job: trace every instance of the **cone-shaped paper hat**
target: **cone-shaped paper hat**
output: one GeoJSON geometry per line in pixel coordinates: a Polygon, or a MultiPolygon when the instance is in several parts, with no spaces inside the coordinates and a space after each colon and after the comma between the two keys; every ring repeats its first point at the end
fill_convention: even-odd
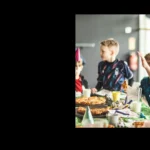
{"type": "Polygon", "coordinates": [[[80,61],[81,58],[84,66],[86,63],[85,59],[83,57],[80,52],[80,48],[76,48],[75,51],[75,61],[80,61]]]}
{"type": "Polygon", "coordinates": [[[92,124],[94,124],[93,116],[92,116],[89,106],[88,107],[87,105],[86,110],[84,114],[83,120],[82,121],[82,125],[85,126],[92,124]]]}

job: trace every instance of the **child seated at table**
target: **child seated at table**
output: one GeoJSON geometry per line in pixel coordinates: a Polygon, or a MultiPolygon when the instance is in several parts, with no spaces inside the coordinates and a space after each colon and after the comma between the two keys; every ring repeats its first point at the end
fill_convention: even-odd
{"type": "MultiPolygon", "coordinates": [[[[145,97],[150,107],[150,77],[144,77],[141,81],[141,85],[140,86],[142,89],[142,93],[145,97]]],[[[145,58],[149,66],[150,66],[150,54],[149,52],[146,56],[145,54],[145,58]]]]}
{"type": "Polygon", "coordinates": [[[121,91],[122,85],[125,80],[125,79],[129,79],[133,78],[133,74],[128,65],[127,62],[123,61],[124,60],[119,60],[116,58],[119,52],[119,44],[116,40],[112,39],[108,39],[106,40],[101,42],[100,49],[100,55],[102,59],[102,60],[98,65],[98,73],[97,84],[95,88],[92,88],[92,93],[94,93],[102,89],[102,88],[107,90],[114,91],[121,91]]]}
{"type": "Polygon", "coordinates": [[[75,91],[78,92],[82,93],[83,91],[83,89],[88,88],[88,83],[86,79],[85,79],[83,75],[81,75],[81,71],[83,70],[83,66],[85,65],[85,61],[84,59],[80,54],[80,50],[78,47],[75,52],[75,91]]]}

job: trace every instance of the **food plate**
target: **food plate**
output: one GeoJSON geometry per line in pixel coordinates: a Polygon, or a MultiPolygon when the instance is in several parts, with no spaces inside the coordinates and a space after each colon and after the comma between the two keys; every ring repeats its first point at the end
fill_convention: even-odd
{"type": "Polygon", "coordinates": [[[90,105],[86,105],[76,104],[75,108],[76,107],[84,107],[89,106],[102,107],[107,107],[109,105],[105,104],[100,104],[90,105]]]}
{"type": "Polygon", "coordinates": [[[106,101],[107,103],[107,101],[105,97],[97,96],[99,97],[95,96],[94,97],[92,96],[88,98],[80,97],[81,98],[76,98],[75,103],[77,107],[80,106],[104,106],[102,105],[107,106],[106,101]]]}
{"type": "Polygon", "coordinates": [[[103,96],[107,95],[112,98],[112,95],[111,91],[103,89],[99,91],[95,93],[95,94],[103,96]]]}
{"type": "MultiPolygon", "coordinates": [[[[106,118],[106,115],[107,113],[103,114],[97,115],[92,115],[94,119],[95,118],[106,118]]],[[[83,118],[84,115],[83,114],[79,114],[76,110],[76,116],[80,118],[83,118]]]]}
{"type": "MultiPolygon", "coordinates": [[[[93,115],[92,114],[93,118],[106,118],[106,114],[109,112],[104,112],[104,113],[97,115],[93,115]]],[[[77,112],[77,108],[75,108],[75,115],[80,118],[83,118],[84,114],[81,114],[77,112]]],[[[108,106],[106,106],[88,106],[91,108],[104,108],[108,106]]]]}

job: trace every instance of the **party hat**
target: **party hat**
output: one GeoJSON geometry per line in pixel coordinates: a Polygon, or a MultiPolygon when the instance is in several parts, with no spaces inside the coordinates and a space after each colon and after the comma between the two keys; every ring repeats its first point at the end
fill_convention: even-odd
{"type": "Polygon", "coordinates": [[[84,127],[90,127],[93,123],[94,125],[94,120],[89,107],[88,105],[86,108],[86,110],[83,117],[82,124],[84,127]]]}
{"type": "Polygon", "coordinates": [[[80,61],[80,48],[77,48],[75,52],[75,59],[76,61],[80,61]]]}
{"type": "Polygon", "coordinates": [[[86,61],[82,55],[81,56],[80,48],[76,48],[75,51],[75,61],[80,61],[81,58],[82,60],[83,65],[87,64],[86,63],[86,61]]]}

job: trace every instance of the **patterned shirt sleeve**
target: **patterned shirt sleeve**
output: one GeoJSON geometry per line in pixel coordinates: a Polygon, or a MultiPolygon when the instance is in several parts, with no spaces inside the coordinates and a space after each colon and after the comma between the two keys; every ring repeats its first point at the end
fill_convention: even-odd
{"type": "Polygon", "coordinates": [[[102,67],[102,62],[99,62],[98,67],[98,72],[97,85],[94,87],[99,91],[101,89],[102,85],[102,79],[103,81],[102,74],[101,76],[102,70],[101,71],[102,67]]]}
{"type": "Polygon", "coordinates": [[[133,78],[133,73],[130,69],[126,61],[124,61],[124,68],[125,78],[129,79],[133,78]]]}
{"type": "Polygon", "coordinates": [[[102,73],[103,69],[102,71],[103,62],[99,62],[98,67],[98,76],[97,80],[98,82],[102,82],[103,79],[102,76],[103,78],[102,73]]]}

